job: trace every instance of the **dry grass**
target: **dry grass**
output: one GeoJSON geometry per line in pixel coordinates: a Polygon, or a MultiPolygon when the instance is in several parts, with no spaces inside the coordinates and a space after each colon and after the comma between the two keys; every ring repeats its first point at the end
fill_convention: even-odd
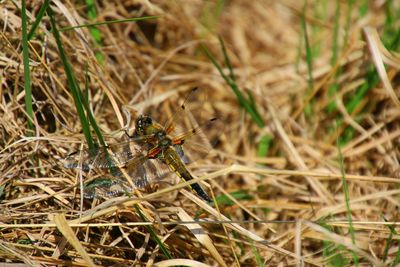
{"type": "MultiPolygon", "coordinates": [[[[29,266],[71,265],[76,266],[181,265],[260,266],[317,265],[381,265],[393,263],[399,250],[397,241],[399,196],[398,184],[400,149],[399,56],[383,45],[387,13],[382,1],[371,4],[363,17],[359,11],[364,1],[355,1],[349,31],[345,29],[348,3],[341,3],[339,35],[340,47],[337,62],[331,62],[335,24],[335,1],[308,1],[305,17],[309,43],[313,53],[313,83],[308,82],[304,34],[301,25],[303,6],[299,1],[226,1],[219,15],[218,1],[105,1],[97,5],[97,22],[154,15],[160,18],[139,22],[117,23],[97,27],[104,39],[97,45],[87,27],[62,32],[62,43],[80,86],[84,89],[87,72],[90,105],[96,120],[107,141],[118,140],[126,123],[122,107],[126,106],[133,116],[147,108],[159,114],[168,114],[194,86],[210,91],[209,103],[197,103],[207,116],[214,112],[225,124],[224,130],[217,129],[220,143],[210,155],[189,168],[202,181],[215,202],[210,205],[201,200],[182,183],[128,196],[90,201],[81,199],[79,181],[86,174],[64,168],[60,159],[85,144],[75,106],[47,15],[40,23],[35,36],[29,43],[33,104],[35,115],[33,135],[29,136],[26,109],[22,58],[20,1],[3,1],[0,5],[1,44],[0,57],[0,172],[1,176],[0,257],[4,263],[24,263],[29,266]],[[266,127],[259,128],[240,106],[233,92],[200,48],[204,43],[228,73],[217,36],[223,39],[236,76],[235,81],[241,91],[250,91],[266,127]],[[368,80],[371,86],[351,110],[348,106],[368,80]],[[274,137],[265,156],[258,147],[263,136],[274,137]],[[97,62],[95,53],[102,53],[104,64],[97,62]],[[338,86],[337,93],[327,93],[335,82],[338,86]],[[156,236],[163,242],[164,248],[157,245],[156,236]],[[328,113],[327,106],[337,107],[328,113]],[[369,71],[373,64],[378,72],[369,71]],[[346,45],[341,42],[348,35],[346,45]]],[[[89,23],[83,1],[54,1],[52,5],[59,28],[89,23]]],[[[29,1],[27,9],[30,26],[43,1],[29,1]]],[[[398,18],[393,25],[400,27],[398,18]]]]}

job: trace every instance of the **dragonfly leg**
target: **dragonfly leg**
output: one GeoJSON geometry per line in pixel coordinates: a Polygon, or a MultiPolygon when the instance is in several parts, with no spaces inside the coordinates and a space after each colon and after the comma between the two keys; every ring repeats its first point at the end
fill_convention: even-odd
{"type": "Polygon", "coordinates": [[[127,137],[131,139],[133,139],[135,136],[134,132],[132,135],[129,134],[127,129],[125,129],[124,132],[127,137]]]}

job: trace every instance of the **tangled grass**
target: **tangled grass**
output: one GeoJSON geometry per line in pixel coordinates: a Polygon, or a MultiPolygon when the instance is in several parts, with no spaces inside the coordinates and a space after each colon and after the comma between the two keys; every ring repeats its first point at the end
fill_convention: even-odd
{"type": "Polygon", "coordinates": [[[0,55],[0,197],[0,259],[5,266],[20,263],[30,266],[70,265],[75,266],[166,266],[175,265],[302,266],[395,265],[400,263],[398,232],[400,134],[399,69],[399,3],[394,1],[307,1],[307,5],[296,1],[199,1],[106,1],[102,2],[62,1],[9,1],[0,3],[1,46],[0,55]],[[97,142],[119,143],[125,131],[132,129],[136,115],[150,110],[156,116],[168,118],[194,86],[209,92],[207,102],[192,102],[196,110],[208,117],[216,115],[223,125],[208,132],[218,144],[207,157],[198,160],[187,168],[211,195],[212,203],[206,203],[187,187],[190,182],[176,183],[172,180],[132,194],[92,200],[81,197],[84,182],[97,174],[63,168],[63,159],[70,153],[97,142]]]}

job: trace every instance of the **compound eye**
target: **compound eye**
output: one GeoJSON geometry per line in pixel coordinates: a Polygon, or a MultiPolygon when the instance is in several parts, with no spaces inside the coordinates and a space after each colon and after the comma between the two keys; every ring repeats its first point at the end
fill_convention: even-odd
{"type": "Polygon", "coordinates": [[[143,121],[144,117],[141,115],[139,115],[136,120],[137,123],[141,123],[143,121]]]}
{"type": "Polygon", "coordinates": [[[150,117],[146,117],[145,122],[146,125],[151,125],[152,123],[152,119],[150,117]]]}
{"type": "Polygon", "coordinates": [[[135,126],[136,130],[138,133],[142,133],[143,131],[143,119],[144,118],[140,117],[136,120],[135,126]]]}

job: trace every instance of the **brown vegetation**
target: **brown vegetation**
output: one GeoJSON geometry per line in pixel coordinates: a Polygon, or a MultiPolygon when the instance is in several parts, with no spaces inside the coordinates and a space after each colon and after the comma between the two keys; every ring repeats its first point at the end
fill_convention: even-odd
{"type": "MultiPolygon", "coordinates": [[[[133,195],[91,200],[81,198],[80,179],[91,175],[63,167],[62,158],[85,145],[82,129],[51,28],[49,17],[45,15],[29,44],[32,92],[35,116],[33,136],[29,134],[25,101],[21,37],[21,9],[19,1],[3,1],[0,5],[0,115],[0,180],[1,184],[0,239],[0,258],[9,263],[23,262],[29,266],[86,265],[190,265],[201,264],[229,266],[278,265],[329,265],[335,258],[344,266],[355,262],[377,265],[393,262],[398,252],[396,237],[399,201],[398,197],[400,121],[399,82],[399,57],[383,44],[385,20],[388,15],[382,0],[370,5],[364,16],[359,14],[364,1],[354,1],[348,31],[346,27],[349,4],[344,1],[340,4],[339,51],[336,63],[332,61],[336,1],[309,1],[304,11],[302,1],[199,1],[103,1],[96,3],[97,18],[89,21],[84,1],[53,1],[51,5],[59,28],[143,16],[160,16],[146,21],[108,24],[96,27],[103,39],[96,43],[89,28],[85,27],[61,32],[64,49],[81,89],[87,78],[89,106],[108,143],[119,142],[127,122],[123,106],[132,114],[131,127],[138,112],[149,110],[167,117],[194,86],[208,91],[208,103],[193,103],[207,116],[214,112],[225,126],[211,131],[218,136],[219,145],[207,156],[188,168],[202,183],[214,201],[213,205],[207,204],[181,183],[161,184],[133,195]],[[223,40],[233,67],[236,84],[244,95],[251,94],[265,125],[260,128],[239,104],[236,96],[202,49],[204,44],[228,73],[218,36],[223,40]],[[313,52],[312,84],[309,80],[301,16],[305,14],[308,41],[313,52]],[[350,111],[348,105],[367,81],[371,86],[350,111]],[[266,138],[273,138],[265,156],[259,144],[266,138]],[[155,235],[161,240],[167,252],[157,244],[155,235]],[[334,84],[338,84],[336,93],[328,93],[334,84]]],[[[29,1],[27,5],[29,29],[38,13],[42,1],[29,1]]]]}

